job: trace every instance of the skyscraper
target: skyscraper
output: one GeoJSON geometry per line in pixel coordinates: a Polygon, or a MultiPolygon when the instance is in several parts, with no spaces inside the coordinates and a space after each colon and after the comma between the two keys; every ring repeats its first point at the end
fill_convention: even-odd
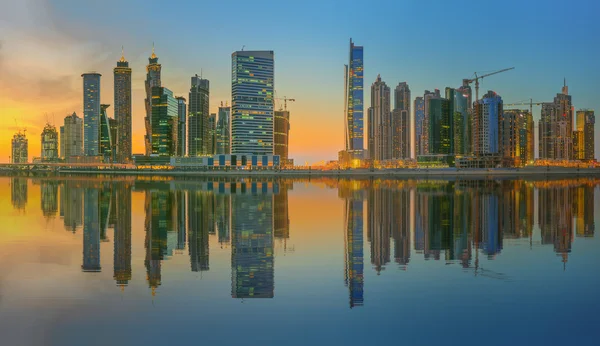
{"type": "Polygon", "coordinates": [[[178,106],[178,135],[177,156],[182,157],[186,155],[187,143],[187,114],[186,99],[183,97],[176,97],[178,106]]]}
{"type": "Polygon", "coordinates": [[[230,145],[230,125],[231,121],[230,117],[231,113],[231,107],[225,106],[221,103],[218,113],[218,118],[216,132],[216,139],[217,143],[216,148],[216,154],[231,154],[230,145]]]}
{"type": "Polygon", "coordinates": [[[364,51],[362,46],[356,46],[350,38],[350,43],[349,64],[345,66],[345,116],[346,126],[345,128],[346,150],[353,159],[363,159],[364,144],[363,139],[364,135],[363,108],[364,101],[363,88],[363,78],[364,68],[363,55],[364,51]]]}
{"type": "Polygon", "coordinates": [[[594,110],[586,109],[576,111],[576,131],[581,131],[582,143],[583,145],[580,149],[580,156],[582,160],[591,161],[595,160],[595,117],[594,110]]]}
{"type": "Polygon", "coordinates": [[[502,155],[503,166],[508,167],[517,167],[522,165],[521,158],[521,132],[523,115],[517,110],[506,110],[501,113],[499,124],[499,141],[500,151],[502,155]]]}
{"type": "Polygon", "coordinates": [[[535,144],[534,139],[534,123],[533,116],[530,111],[526,110],[520,110],[519,113],[520,120],[519,131],[519,140],[521,161],[521,165],[533,164],[535,152],[534,151],[535,144]]]}
{"type": "Polygon", "coordinates": [[[469,155],[471,151],[471,119],[469,111],[468,98],[458,89],[446,88],[446,97],[451,103],[452,109],[450,109],[453,125],[454,150],[454,154],[461,155],[469,155]]]}
{"type": "Polygon", "coordinates": [[[369,116],[368,131],[369,135],[368,142],[369,144],[368,151],[369,159],[377,161],[390,160],[392,157],[392,128],[390,106],[390,89],[378,74],[376,81],[372,84],[371,91],[371,106],[369,109],[369,116]]]}
{"type": "Polygon", "coordinates": [[[210,146],[209,135],[209,81],[196,75],[191,78],[191,86],[189,94],[188,115],[188,155],[191,157],[209,155],[210,146]]]}
{"type": "Polygon", "coordinates": [[[423,100],[423,104],[424,114],[422,124],[421,144],[422,155],[427,155],[433,153],[430,149],[430,121],[431,117],[430,110],[430,100],[442,98],[439,90],[435,89],[434,93],[428,90],[425,90],[423,100]]]}
{"type": "Polygon", "coordinates": [[[503,103],[501,97],[491,90],[484,97],[476,102],[473,121],[473,150],[475,155],[501,154],[501,147],[499,129],[500,121],[503,111],[503,103]]]}
{"type": "Polygon", "coordinates": [[[12,150],[11,163],[28,163],[28,141],[26,137],[25,132],[19,130],[16,134],[15,133],[11,142],[12,150]]]}
{"type": "Polygon", "coordinates": [[[568,93],[568,88],[565,83],[562,89],[562,93],[557,94],[552,103],[546,103],[542,104],[541,118],[539,124],[539,158],[546,160],[571,160],[573,155],[572,130],[573,113],[571,97],[568,93]]]}
{"type": "Polygon", "coordinates": [[[409,86],[406,82],[402,82],[395,88],[394,95],[394,109],[392,115],[392,159],[407,159],[411,158],[411,129],[412,127],[410,122],[411,104],[411,94],[409,86]]]}
{"type": "Polygon", "coordinates": [[[122,54],[121,57],[113,71],[114,73],[114,115],[117,125],[117,135],[114,140],[116,155],[116,161],[119,163],[127,163],[131,161],[132,149],[132,91],[131,80],[132,70],[122,54]]]}
{"type": "Polygon", "coordinates": [[[416,97],[414,102],[415,116],[415,157],[425,154],[424,150],[425,146],[423,137],[424,123],[425,118],[424,101],[424,97],[416,97]]]}
{"type": "Polygon", "coordinates": [[[58,155],[59,143],[58,133],[55,126],[47,123],[44,128],[41,135],[41,155],[42,161],[54,161],[58,159],[58,155]]]}
{"type": "Polygon", "coordinates": [[[83,124],[82,119],[77,116],[75,112],[73,114],[65,117],[64,120],[64,124],[61,128],[62,139],[60,139],[62,151],[60,156],[66,160],[73,156],[81,156],[83,153],[82,149],[83,143],[83,124]]]}
{"type": "Polygon", "coordinates": [[[163,156],[175,156],[177,152],[178,114],[178,105],[177,101],[173,96],[172,91],[164,87],[152,87],[152,112],[151,121],[152,127],[151,131],[152,133],[151,154],[163,156]]]}
{"type": "Polygon", "coordinates": [[[111,120],[115,121],[109,118],[106,110],[111,106],[107,104],[101,104],[100,126],[99,128],[100,132],[99,137],[100,148],[99,155],[102,155],[104,158],[104,162],[113,162],[114,153],[115,147],[115,139],[111,132],[111,120]]]}
{"type": "Polygon", "coordinates": [[[208,120],[208,154],[213,156],[216,152],[216,130],[217,114],[215,113],[211,113],[208,120]]]}
{"type": "Polygon", "coordinates": [[[84,155],[89,156],[96,156],[100,155],[100,148],[99,137],[101,108],[100,99],[100,86],[101,74],[93,72],[82,74],[83,80],[83,96],[84,114],[83,118],[84,126],[84,135],[83,139],[84,145],[84,155]]]}
{"type": "Polygon", "coordinates": [[[231,133],[231,154],[273,154],[274,101],[273,97],[274,89],[274,51],[237,51],[232,54],[232,110],[231,133]]]}
{"type": "Polygon", "coordinates": [[[274,154],[280,156],[280,161],[284,167],[288,164],[289,135],[290,125],[290,112],[286,110],[275,111],[274,130],[274,154]]]}
{"type": "Polygon", "coordinates": [[[451,109],[453,108],[452,102],[449,99],[437,97],[430,98],[428,101],[426,96],[426,118],[428,126],[428,146],[429,154],[437,154],[450,155],[454,154],[453,121],[451,109]]]}
{"type": "Polygon", "coordinates": [[[152,143],[153,139],[152,134],[153,129],[152,118],[152,101],[153,87],[161,87],[161,64],[158,63],[158,58],[155,54],[153,45],[152,54],[149,58],[149,63],[146,68],[147,72],[145,87],[146,94],[145,105],[146,114],[145,119],[145,126],[146,130],[145,141],[146,155],[152,154],[152,143]]]}

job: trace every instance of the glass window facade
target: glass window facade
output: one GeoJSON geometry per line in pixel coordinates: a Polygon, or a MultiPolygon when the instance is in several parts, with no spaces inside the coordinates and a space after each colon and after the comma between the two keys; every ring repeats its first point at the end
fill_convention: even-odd
{"type": "Polygon", "coordinates": [[[97,73],[87,73],[82,75],[83,79],[83,83],[84,129],[84,155],[89,156],[96,156],[100,154],[99,140],[100,118],[101,109],[100,108],[100,85],[101,75],[97,73]]]}
{"type": "Polygon", "coordinates": [[[176,155],[177,139],[178,107],[178,103],[169,89],[162,87],[152,87],[152,117],[151,121],[152,125],[152,154],[163,156],[171,156],[176,155]]]}
{"type": "Polygon", "coordinates": [[[363,89],[364,85],[363,78],[364,67],[363,62],[363,46],[355,46],[351,39],[350,44],[350,50],[349,65],[347,68],[347,127],[347,143],[349,151],[360,151],[364,150],[364,123],[363,119],[364,115],[364,94],[363,89]]]}
{"type": "Polygon", "coordinates": [[[274,83],[274,51],[239,51],[232,54],[232,76],[231,139],[231,152],[235,154],[273,154],[273,147],[274,105],[273,101],[274,83]]]}

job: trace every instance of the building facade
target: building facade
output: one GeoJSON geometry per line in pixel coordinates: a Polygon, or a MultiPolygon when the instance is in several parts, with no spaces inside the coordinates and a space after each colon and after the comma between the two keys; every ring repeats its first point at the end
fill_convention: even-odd
{"type": "Polygon", "coordinates": [[[289,147],[290,114],[290,112],[286,110],[275,111],[274,136],[274,155],[279,155],[282,165],[286,165],[288,161],[289,147]]]}
{"type": "Polygon", "coordinates": [[[345,150],[353,159],[362,159],[364,154],[364,83],[363,79],[364,69],[364,63],[363,59],[364,49],[362,46],[356,46],[350,38],[349,63],[345,67],[345,150]]]}
{"type": "Polygon", "coordinates": [[[368,135],[368,154],[370,159],[376,161],[391,160],[392,156],[392,127],[390,107],[390,89],[378,74],[376,81],[371,85],[371,107],[369,108],[368,135]]]}
{"type": "Polygon", "coordinates": [[[568,93],[568,88],[565,83],[562,89],[562,93],[557,94],[552,103],[546,103],[542,104],[541,118],[539,124],[539,158],[543,160],[559,161],[570,160],[573,158],[573,144],[572,140],[573,134],[572,124],[573,120],[573,109],[571,96],[568,93]]]}
{"type": "Polygon", "coordinates": [[[42,161],[46,162],[51,161],[56,161],[59,157],[59,142],[58,133],[55,126],[47,123],[44,128],[41,135],[41,155],[42,161]]]}
{"type": "Polygon", "coordinates": [[[11,163],[28,163],[28,141],[25,134],[25,131],[18,131],[13,137],[11,144],[11,163]]]}
{"type": "Polygon", "coordinates": [[[83,118],[84,130],[84,135],[83,139],[84,143],[84,155],[89,156],[96,156],[100,155],[99,131],[100,129],[100,115],[101,111],[100,102],[100,88],[101,74],[97,73],[87,73],[82,74],[83,80],[83,96],[84,114],[83,118]]]}
{"type": "Polygon", "coordinates": [[[476,156],[487,155],[497,155],[501,153],[499,133],[499,128],[503,110],[503,103],[501,97],[491,90],[484,97],[476,102],[475,107],[473,121],[473,151],[476,156]]]}
{"type": "Polygon", "coordinates": [[[582,145],[580,145],[579,154],[579,159],[587,161],[591,161],[595,160],[595,115],[594,110],[586,109],[582,110],[578,110],[576,113],[576,131],[581,133],[582,138],[580,141],[582,145]]]}
{"type": "Polygon", "coordinates": [[[452,108],[451,109],[452,114],[454,145],[454,154],[459,155],[470,155],[471,151],[471,118],[469,113],[468,98],[458,89],[446,88],[446,98],[451,101],[452,108]]]}
{"type": "Polygon", "coordinates": [[[212,112],[209,116],[208,121],[208,151],[209,155],[214,155],[216,152],[216,132],[217,114],[212,112]]]}
{"type": "Polygon", "coordinates": [[[454,139],[453,138],[453,121],[451,112],[452,104],[449,99],[438,97],[432,97],[426,102],[428,130],[428,154],[445,155],[449,155],[453,154],[454,139]]]}
{"type": "Polygon", "coordinates": [[[521,134],[523,119],[523,114],[518,110],[504,110],[500,118],[499,127],[499,142],[502,158],[502,163],[504,167],[518,167],[522,165],[522,159],[521,150],[524,146],[521,145],[521,141],[522,137],[521,134]]]}
{"type": "Polygon", "coordinates": [[[107,109],[111,106],[107,104],[101,104],[100,131],[99,137],[100,143],[100,155],[104,157],[104,162],[113,162],[115,153],[115,139],[113,131],[111,131],[111,123],[115,128],[115,120],[108,117],[107,109]]]}
{"type": "Polygon", "coordinates": [[[64,160],[73,156],[83,156],[83,122],[81,118],[77,116],[75,112],[74,113],[64,118],[64,124],[61,128],[61,132],[62,136],[60,140],[62,151],[60,155],[64,160]]]}
{"type": "Polygon", "coordinates": [[[176,97],[178,109],[178,135],[177,156],[181,157],[186,156],[187,142],[187,112],[186,99],[183,97],[176,97]]]}
{"type": "Polygon", "coordinates": [[[177,154],[178,112],[178,105],[177,101],[173,95],[172,91],[164,87],[152,87],[152,115],[151,119],[152,127],[152,139],[151,154],[162,156],[173,156],[177,154]]]}
{"type": "Polygon", "coordinates": [[[209,125],[209,81],[196,75],[191,78],[191,86],[189,94],[188,113],[188,156],[202,156],[210,154],[209,125]]]}
{"type": "Polygon", "coordinates": [[[161,64],[158,63],[158,58],[155,53],[153,46],[152,54],[149,58],[149,63],[146,68],[147,73],[145,83],[146,98],[145,101],[145,108],[146,114],[144,120],[146,132],[145,137],[145,145],[146,155],[152,154],[153,145],[152,144],[153,140],[152,133],[153,126],[152,121],[152,114],[153,110],[152,107],[153,99],[152,101],[153,87],[161,87],[161,64]]]}
{"type": "Polygon", "coordinates": [[[430,104],[430,100],[442,98],[439,90],[436,88],[434,92],[426,90],[423,97],[424,103],[423,107],[424,109],[424,115],[422,123],[422,132],[421,136],[422,140],[422,155],[426,155],[433,153],[430,149],[430,121],[431,117],[430,104]]]}
{"type": "Polygon", "coordinates": [[[237,51],[232,54],[232,86],[231,153],[236,154],[273,154],[274,98],[274,51],[237,51]]]}
{"type": "Polygon", "coordinates": [[[114,118],[117,124],[117,135],[114,140],[116,148],[116,162],[121,163],[127,163],[131,162],[132,148],[132,89],[131,82],[132,70],[122,54],[121,57],[113,71],[114,77],[114,118]]]}
{"type": "Polygon", "coordinates": [[[424,97],[416,97],[414,102],[415,122],[415,157],[420,155],[424,155],[424,148],[425,146],[423,142],[423,126],[425,117],[424,102],[424,97]]]}
{"type": "Polygon", "coordinates": [[[216,130],[216,154],[231,154],[230,145],[230,135],[231,113],[231,107],[225,106],[221,103],[218,113],[218,118],[216,130]]]}
{"type": "Polygon", "coordinates": [[[407,159],[411,158],[411,128],[412,128],[410,120],[411,108],[411,92],[407,82],[400,82],[394,91],[394,109],[392,113],[392,159],[407,159]]]}

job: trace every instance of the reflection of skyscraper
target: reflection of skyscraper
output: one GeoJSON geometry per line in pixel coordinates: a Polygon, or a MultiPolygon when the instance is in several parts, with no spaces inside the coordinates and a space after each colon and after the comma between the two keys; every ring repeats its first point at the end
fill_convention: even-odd
{"type": "Polygon", "coordinates": [[[347,189],[341,187],[340,192],[346,201],[345,208],[345,283],[349,290],[349,298],[350,308],[357,306],[362,306],[364,302],[363,294],[364,276],[363,231],[363,196],[356,186],[352,186],[347,189]]]}
{"type": "Polygon", "coordinates": [[[64,217],[64,225],[66,229],[72,232],[75,232],[77,228],[83,226],[83,189],[74,181],[67,180],[61,187],[61,210],[64,217]]]}
{"type": "Polygon", "coordinates": [[[111,205],[113,197],[112,194],[113,194],[112,187],[107,184],[103,184],[102,188],[99,191],[99,209],[100,231],[100,237],[102,241],[108,241],[107,236],[107,230],[109,226],[110,214],[112,207],[111,205]]]}
{"type": "Polygon", "coordinates": [[[272,298],[274,294],[273,219],[273,194],[268,183],[247,183],[232,185],[232,194],[231,198],[232,212],[231,222],[232,230],[232,298],[272,298]]]}
{"type": "Polygon", "coordinates": [[[183,250],[185,247],[186,237],[187,215],[187,199],[186,192],[182,190],[178,190],[175,192],[176,208],[176,228],[178,236],[177,237],[177,250],[183,250]]]}
{"type": "Polygon", "coordinates": [[[12,205],[14,209],[24,209],[27,203],[27,178],[11,178],[11,199],[12,205]]]}
{"type": "Polygon", "coordinates": [[[594,222],[594,186],[586,185],[581,185],[574,189],[573,209],[575,220],[575,231],[577,237],[593,237],[595,225],[594,222]]]}
{"type": "Polygon", "coordinates": [[[482,236],[481,247],[484,254],[491,258],[500,252],[502,248],[502,236],[499,230],[499,213],[498,196],[495,194],[488,193],[490,194],[483,194],[480,201],[481,207],[481,222],[480,226],[482,231],[482,236]]]}
{"type": "Polygon", "coordinates": [[[411,219],[414,215],[412,208],[414,201],[413,191],[406,189],[399,191],[393,191],[393,202],[391,211],[393,220],[392,227],[392,236],[394,240],[394,256],[396,263],[404,266],[408,264],[410,259],[410,233],[411,219]]]}
{"type": "Polygon", "coordinates": [[[229,244],[231,235],[230,232],[230,212],[231,208],[230,203],[230,196],[225,193],[225,183],[219,181],[218,188],[218,192],[215,196],[215,222],[217,229],[218,236],[218,240],[220,244],[229,244]]]}
{"type": "Polygon", "coordinates": [[[131,225],[131,184],[118,182],[114,186],[116,209],[116,223],[114,229],[114,273],[113,277],[119,287],[123,287],[127,285],[132,276],[131,259],[131,248],[132,244],[131,225]]]}
{"type": "Polygon", "coordinates": [[[542,244],[553,244],[555,252],[563,257],[563,263],[567,263],[568,255],[571,251],[571,244],[573,232],[572,228],[573,218],[573,198],[569,187],[557,186],[551,186],[542,188],[538,190],[539,195],[538,199],[539,207],[538,211],[540,228],[542,237],[542,244]]]}
{"type": "Polygon", "coordinates": [[[153,289],[161,285],[161,262],[167,253],[167,233],[172,227],[172,200],[170,191],[162,186],[160,189],[146,190],[146,218],[145,222],[146,232],[146,256],[145,263],[149,287],[153,289]]]}
{"type": "Polygon", "coordinates": [[[101,271],[100,260],[100,231],[99,208],[99,197],[97,189],[89,187],[84,189],[84,225],[83,229],[84,233],[83,240],[83,261],[82,270],[85,272],[97,272],[101,271]]]}
{"type": "Polygon", "coordinates": [[[440,260],[440,252],[444,250],[450,252],[446,255],[450,258],[454,258],[454,254],[451,253],[453,249],[454,211],[454,205],[453,186],[449,184],[443,186],[440,190],[429,193],[428,200],[428,211],[429,217],[428,224],[429,228],[425,230],[426,237],[425,246],[426,255],[429,253],[434,255],[435,260],[440,260]]]}
{"type": "Polygon", "coordinates": [[[189,243],[188,247],[190,256],[191,270],[194,272],[209,270],[209,227],[211,222],[212,216],[210,212],[210,208],[214,197],[212,193],[201,191],[195,191],[193,190],[188,192],[188,220],[189,224],[188,229],[188,239],[189,243]]]}
{"type": "Polygon", "coordinates": [[[393,214],[392,193],[389,189],[376,188],[372,188],[368,190],[367,207],[367,219],[368,235],[371,247],[371,262],[378,274],[384,268],[386,264],[390,262],[390,232],[393,226],[392,221],[393,214]]]}
{"type": "Polygon", "coordinates": [[[288,208],[288,190],[293,187],[293,182],[285,182],[281,181],[279,185],[279,192],[274,194],[274,237],[277,239],[288,239],[290,235],[289,233],[290,227],[289,215],[288,208]]]}
{"type": "Polygon", "coordinates": [[[58,186],[56,183],[49,181],[42,181],[40,187],[41,185],[41,204],[42,212],[45,217],[51,217],[55,216],[58,211],[58,186]]]}

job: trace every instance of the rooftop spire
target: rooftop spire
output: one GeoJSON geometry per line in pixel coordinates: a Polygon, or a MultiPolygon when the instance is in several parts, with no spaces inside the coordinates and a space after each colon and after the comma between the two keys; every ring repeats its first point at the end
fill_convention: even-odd
{"type": "Polygon", "coordinates": [[[155,54],[155,46],[153,41],[152,52],[151,59],[155,59],[158,57],[155,54]]]}
{"type": "Polygon", "coordinates": [[[122,55],[120,59],[120,62],[126,62],[125,58],[124,57],[124,48],[122,45],[122,55]]]}

